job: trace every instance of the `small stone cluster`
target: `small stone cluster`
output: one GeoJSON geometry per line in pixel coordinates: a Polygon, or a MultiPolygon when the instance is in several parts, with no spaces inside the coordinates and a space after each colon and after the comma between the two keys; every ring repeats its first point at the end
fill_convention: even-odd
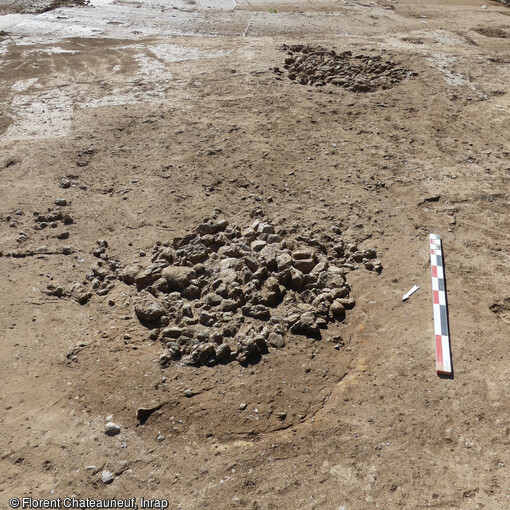
{"type": "MultiPolygon", "coordinates": [[[[328,50],[324,48],[304,45],[283,45],[281,49],[287,52],[284,68],[288,70],[288,79],[294,80],[303,85],[324,86],[329,83],[346,89],[353,92],[371,92],[381,89],[387,89],[391,88],[410,76],[414,76],[418,74],[402,67],[389,60],[384,60],[380,55],[355,55],[350,51],[345,51],[338,53],[334,50],[328,50]]],[[[281,74],[280,68],[275,68],[275,72],[281,74]]]]}
{"type": "Polygon", "coordinates": [[[107,251],[108,245],[107,240],[98,240],[96,248],[92,254],[99,259],[94,267],[86,274],[86,278],[83,284],[75,283],[70,291],[70,295],[82,305],[89,300],[94,293],[100,296],[106,296],[113,288],[118,277],[119,271],[121,266],[119,260],[109,256],[107,251]]]}
{"type": "MultiPolygon", "coordinates": [[[[62,241],[67,240],[71,233],[65,228],[74,224],[74,220],[72,216],[65,208],[69,205],[66,199],[61,198],[57,198],[54,202],[56,206],[47,208],[46,212],[34,211],[33,214],[34,223],[33,228],[36,231],[41,231],[42,237],[48,239],[52,237],[62,241]],[[46,235],[42,232],[45,231],[46,235]]],[[[26,246],[32,237],[29,229],[25,230],[19,230],[16,240],[20,248],[4,253],[6,257],[21,258],[32,256],[47,255],[69,255],[74,252],[73,248],[66,245],[60,246],[50,249],[45,245],[41,245],[36,248],[21,248],[22,246],[26,246]]],[[[19,228],[23,223],[27,227],[24,213],[20,208],[11,215],[7,215],[5,218],[11,228],[19,228]]]]}
{"type": "MultiPolygon", "coordinates": [[[[35,210],[34,215],[36,224],[35,227],[36,230],[44,229],[48,227],[52,228],[56,228],[60,225],[70,225],[74,223],[74,220],[70,214],[63,211],[59,208],[67,206],[67,201],[64,199],[56,199],[55,202],[58,207],[56,208],[48,208],[47,213],[41,213],[35,210]]],[[[69,236],[68,232],[68,234],[57,238],[61,239],[65,239],[69,236]]]]}
{"type": "MultiPolygon", "coordinates": [[[[73,283],[69,290],[66,291],[62,286],[52,283],[48,284],[45,292],[49,295],[60,297],[69,297],[83,305],[87,303],[91,298],[95,294],[99,296],[106,296],[114,287],[117,280],[121,266],[120,261],[112,257],[107,253],[108,245],[107,240],[97,240],[97,248],[93,251],[93,255],[99,259],[96,264],[86,275],[83,281],[77,281],[73,283]]],[[[114,305],[113,300],[109,304],[114,305]]]]}
{"type": "Polygon", "coordinates": [[[226,220],[211,221],[207,220],[188,236],[155,245],[150,265],[131,264],[120,271],[119,278],[125,283],[136,287],[138,292],[134,306],[138,320],[151,330],[150,337],[161,340],[167,347],[160,359],[162,367],[175,360],[190,366],[210,366],[235,360],[242,364],[256,361],[271,348],[284,348],[286,332],[319,338],[321,332],[331,321],[343,321],[347,310],[354,306],[354,300],[349,298],[350,288],[346,281],[345,274],[362,263],[369,270],[380,272],[382,268],[374,250],[359,251],[355,245],[346,245],[334,236],[326,236],[327,244],[308,237],[290,238],[284,228],[277,232],[272,224],[257,219],[249,228],[230,226],[226,220]]]}

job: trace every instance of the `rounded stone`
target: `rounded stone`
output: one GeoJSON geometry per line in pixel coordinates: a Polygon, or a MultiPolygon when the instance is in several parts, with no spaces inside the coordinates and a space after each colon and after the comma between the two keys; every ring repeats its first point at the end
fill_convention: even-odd
{"type": "Polygon", "coordinates": [[[330,314],[337,320],[341,321],[345,318],[345,314],[346,314],[344,305],[343,305],[340,301],[336,300],[331,304],[329,311],[330,309],[330,314]]]}
{"type": "Polygon", "coordinates": [[[106,435],[110,436],[114,436],[120,433],[120,426],[115,423],[110,421],[111,422],[106,423],[105,427],[105,431],[106,435]]]}
{"type": "Polygon", "coordinates": [[[153,296],[148,292],[144,290],[139,295],[137,300],[135,304],[135,311],[138,318],[142,321],[152,322],[160,318],[165,314],[165,310],[160,302],[153,296]]]}
{"type": "Polygon", "coordinates": [[[192,268],[180,266],[169,266],[162,270],[161,276],[167,280],[170,289],[179,291],[184,289],[188,284],[190,280],[195,276],[195,272],[192,268]]]}

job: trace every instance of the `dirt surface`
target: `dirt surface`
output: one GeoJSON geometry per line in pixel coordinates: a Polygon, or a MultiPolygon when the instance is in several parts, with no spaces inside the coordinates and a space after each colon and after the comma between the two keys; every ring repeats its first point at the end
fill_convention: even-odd
{"type": "MultiPolygon", "coordinates": [[[[6,509],[11,498],[164,498],[171,508],[330,509],[339,510],[417,508],[503,509],[510,507],[509,337],[510,169],[510,59],[508,7],[480,1],[286,2],[95,1],[88,7],[58,9],[38,15],[10,13],[0,17],[0,242],[1,412],[0,501],[6,509]],[[79,303],[70,292],[100,261],[115,260],[119,270],[132,263],[149,266],[155,245],[193,232],[207,217],[249,227],[256,219],[272,223],[277,235],[303,236],[312,244],[333,235],[361,250],[375,248],[383,268],[380,274],[361,265],[345,273],[355,307],[322,331],[320,339],[285,331],[285,345],[251,362],[193,366],[158,362],[167,347],[136,318],[133,286],[103,274],[104,290],[79,303]],[[303,85],[287,78],[284,45],[304,45],[379,57],[413,73],[388,88],[362,92],[327,83],[320,86],[303,85]],[[454,378],[439,378],[435,372],[428,233],[441,234],[444,244],[454,378]],[[421,287],[405,304],[401,297],[415,284],[421,287]]],[[[359,67],[372,80],[373,65],[359,67]]]]}

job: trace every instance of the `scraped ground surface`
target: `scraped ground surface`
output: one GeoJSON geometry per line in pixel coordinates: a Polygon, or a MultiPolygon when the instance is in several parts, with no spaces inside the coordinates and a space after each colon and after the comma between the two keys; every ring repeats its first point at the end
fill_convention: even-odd
{"type": "Polygon", "coordinates": [[[0,19],[0,303],[0,446],[0,498],[5,509],[11,497],[166,498],[174,509],[413,509],[420,508],[499,509],[510,508],[510,368],[510,205],[510,10],[502,4],[477,0],[409,1],[169,1],[94,0],[89,7],[60,8],[40,14],[21,14],[20,3],[3,1],[0,19]],[[94,266],[98,238],[108,241],[109,253],[125,263],[146,260],[154,243],[189,233],[216,209],[231,223],[250,225],[260,210],[279,227],[329,232],[334,225],[348,242],[376,250],[384,268],[381,274],[362,269],[347,276],[356,305],[334,332],[344,339],[338,350],[325,332],[321,341],[289,335],[286,349],[276,350],[256,364],[193,368],[172,364],[163,370],[157,361],[164,349],[136,319],[127,286],[118,285],[105,297],[94,295],[87,305],[45,294],[48,283],[69,288],[94,266]],[[288,80],[281,45],[304,44],[367,55],[378,55],[416,73],[390,89],[360,93],[329,84],[319,88],[288,80]],[[443,236],[455,377],[446,380],[435,375],[428,233],[443,236]],[[45,212],[59,198],[66,198],[73,225],[37,230],[33,212],[45,212]],[[159,407],[142,426],[136,417],[138,407],[159,407]],[[113,438],[103,432],[107,417],[122,427],[113,438]],[[401,296],[416,284],[421,289],[403,304],[401,296]],[[110,485],[100,480],[104,469],[116,476],[110,485]],[[72,185],[64,190],[59,184],[66,175],[72,185]],[[21,258],[9,256],[18,249],[30,255],[21,258]],[[55,236],[64,230],[70,234],[65,241],[55,236]],[[63,245],[72,248],[71,255],[61,255],[63,245]]]}

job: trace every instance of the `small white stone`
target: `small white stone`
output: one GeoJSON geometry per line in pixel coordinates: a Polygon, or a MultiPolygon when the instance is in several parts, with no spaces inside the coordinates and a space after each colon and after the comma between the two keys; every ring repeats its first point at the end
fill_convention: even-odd
{"type": "Polygon", "coordinates": [[[115,476],[110,472],[106,470],[104,470],[101,475],[102,481],[104,484],[108,484],[112,483],[115,478],[115,476]]]}
{"type": "Polygon", "coordinates": [[[116,424],[113,422],[107,422],[105,426],[105,433],[110,436],[114,436],[120,433],[120,426],[116,424]]]}

